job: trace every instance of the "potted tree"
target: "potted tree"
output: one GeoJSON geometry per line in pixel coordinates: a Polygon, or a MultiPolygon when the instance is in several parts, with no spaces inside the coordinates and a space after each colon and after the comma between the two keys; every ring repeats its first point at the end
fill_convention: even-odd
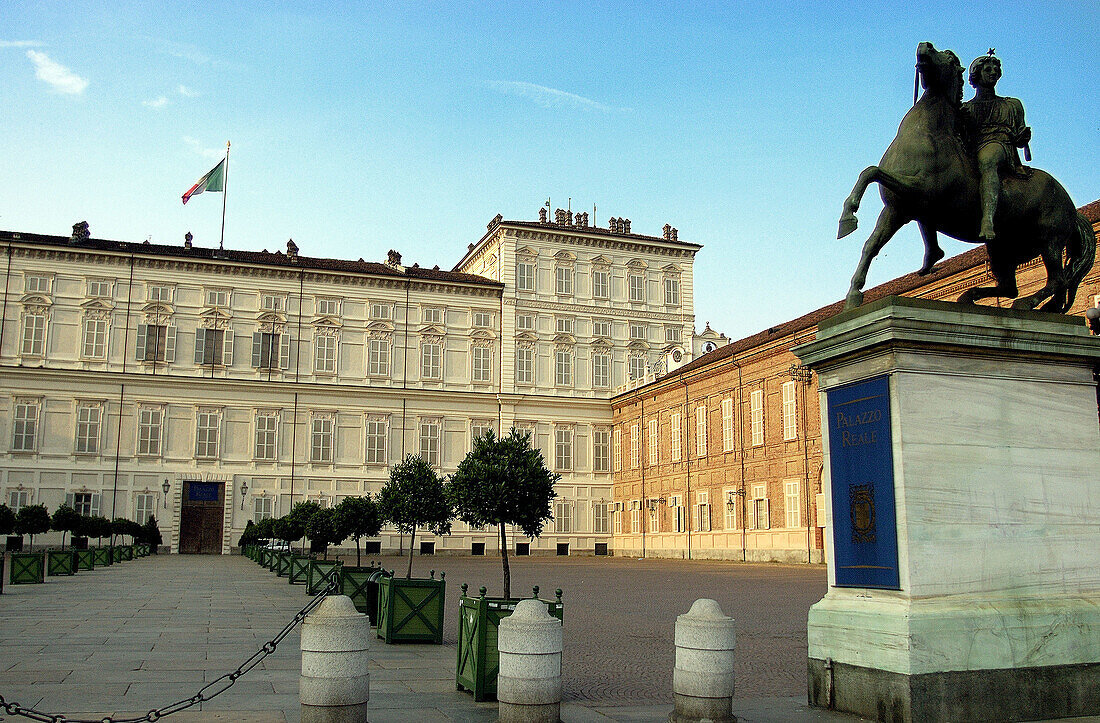
{"type": "Polygon", "coordinates": [[[15,533],[30,536],[29,552],[11,553],[10,560],[11,567],[9,580],[13,584],[31,584],[44,582],[45,570],[45,553],[33,553],[33,535],[49,532],[50,528],[50,516],[45,506],[41,504],[22,506],[16,516],[15,533]]]}
{"type": "Polygon", "coordinates": [[[0,534],[7,537],[5,548],[10,552],[15,541],[21,544],[21,538],[12,537],[15,530],[16,515],[6,504],[0,504],[0,534]]]}
{"type": "Polygon", "coordinates": [[[155,517],[150,516],[142,527],[142,535],[143,541],[148,547],[149,554],[159,554],[159,548],[163,543],[163,538],[156,521],[155,517]]]}
{"type": "Polygon", "coordinates": [[[76,572],[75,555],[74,551],[65,551],[65,533],[71,533],[75,534],[82,520],[81,515],[71,507],[63,504],[57,508],[51,517],[51,528],[62,533],[61,550],[51,550],[47,552],[47,574],[51,576],[71,575],[76,572]]]}
{"type": "Polygon", "coordinates": [[[257,554],[255,561],[262,566],[270,570],[274,568],[274,552],[269,545],[276,537],[274,532],[275,518],[265,518],[256,523],[255,532],[257,539],[257,554]]]}
{"type": "Polygon", "coordinates": [[[340,544],[346,537],[338,523],[338,512],[332,508],[322,508],[313,514],[306,525],[306,535],[314,545],[319,546],[323,551],[323,559],[312,558],[308,563],[307,574],[307,594],[315,595],[327,586],[333,573],[341,565],[338,559],[328,560],[328,546],[340,544]]]}
{"type": "Polygon", "coordinates": [[[303,545],[301,555],[290,554],[289,558],[288,577],[289,584],[307,584],[307,579],[309,562],[312,558],[304,541],[307,526],[311,518],[322,509],[318,502],[311,501],[303,501],[295,504],[286,518],[290,529],[290,533],[298,535],[293,540],[303,539],[303,545]]]}
{"type": "Polygon", "coordinates": [[[133,552],[132,539],[130,545],[120,544],[115,544],[115,538],[118,537],[118,543],[125,543],[124,537],[132,533],[132,523],[128,520],[124,518],[115,518],[111,523],[111,536],[113,551],[113,561],[116,562],[128,561],[133,559],[133,552]]]}
{"type": "Polygon", "coordinates": [[[104,547],[102,545],[103,538],[110,538],[112,531],[111,521],[101,516],[92,516],[87,519],[86,526],[88,536],[97,538],[97,546],[95,550],[95,558],[94,563],[96,567],[112,565],[114,561],[112,549],[110,546],[104,547]]]}
{"type": "MultiPolygon", "coordinates": [[[[507,436],[497,439],[491,429],[474,440],[473,448],[460,464],[449,484],[449,492],[457,516],[472,526],[492,525],[497,527],[503,574],[503,598],[486,597],[486,587],[480,587],[480,597],[466,597],[466,584],[461,598],[456,685],[473,692],[475,700],[495,699],[498,664],[496,637],[498,622],[511,614],[519,600],[511,597],[506,525],[513,525],[529,538],[536,538],[541,534],[544,523],[552,517],[552,502],[556,496],[554,485],[560,476],[547,469],[540,452],[530,446],[530,434],[513,428],[507,436]]],[[[561,619],[562,611],[559,590],[557,600],[547,604],[551,614],[561,619]]]]}
{"type": "Polygon", "coordinates": [[[361,567],[361,537],[375,537],[380,533],[382,521],[379,514],[378,506],[369,494],[359,497],[346,497],[336,507],[337,523],[345,539],[350,536],[356,542],[356,562],[355,567],[344,565],[341,570],[341,593],[351,598],[358,611],[367,614],[372,624],[377,624],[377,570],[372,567],[361,567]]]}
{"type": "Polygon", "coordinates": [[[78,514],[77,520],[71,531],[74,549],[74,564],[77,571],[90,571],[95,569],[95,550],[88,547],[89,527],[90,517],[78,514]],[[83,544],[78,547],[76,543],[82,540],[83,544]]]}
{"type": "Polygon", "coordinates": [[[389,480],[380,492],[378,501],[381,517],[395,525],[399,531],[410,535],[409,561],[405,578],[400,580],[392,575],[382,577],[379,582],[379,605],[378,636],[386,642],[427,642],[442,643],[445,583],[443,574],[437,579],[419,579],[411,578],[416,529],[423,528],[437,535],[449,534],[453,514],[443,481],[429,462],[419,455],[410,455],[391,468],[389,480]]]}

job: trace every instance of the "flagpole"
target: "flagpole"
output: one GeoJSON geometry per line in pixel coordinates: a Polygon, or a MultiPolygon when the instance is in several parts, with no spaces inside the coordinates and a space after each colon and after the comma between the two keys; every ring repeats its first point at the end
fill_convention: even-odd
{"type": "Polygon", "coordinates": [[[230,151],[230,143],[228,139],[226,144],[227,148],[226,152],[223,185],[223,209],[221,225],[221,233],[219,245],[219,250],[224,250],[224,229],[228,182],[229,155],[230,151]]]}

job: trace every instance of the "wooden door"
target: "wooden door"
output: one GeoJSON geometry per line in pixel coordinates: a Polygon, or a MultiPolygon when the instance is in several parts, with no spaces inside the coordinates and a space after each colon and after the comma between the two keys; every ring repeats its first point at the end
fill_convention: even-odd
{"type": "Polygon", "coordinates": [[[220,554],[222,550],[224,507],[224,483],[204,482],[184,482],[183,498],[180,526],[180,553],[189,554],[220,554]]]}

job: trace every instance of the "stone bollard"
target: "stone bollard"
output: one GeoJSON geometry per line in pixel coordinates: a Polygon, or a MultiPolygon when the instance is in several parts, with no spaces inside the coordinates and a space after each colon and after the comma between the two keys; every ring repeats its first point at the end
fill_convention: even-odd
{"type": "Polygon", "coordinates": [[[675,628],[675,665],[673,678],[674,710],[668,718],[673,723],[712,721],[716,723],[735,723],[737,719],[732,713],[732,698],[734,693],[735,623],[733,618],[725,616],[716,601],[709,599],[697,599],[688,613],[677,617],[675,628]]]}
{"type": "Polygon", "coordinates": [[[301,636],[302,666],[300,685],[301,723],[358,723],[367,721],[367,706],[369,698],[369,653],[370,625],[366,615],[357,612],[350,597],[342,595],[330,595],[303,620],[301,636]]]}
{"type": "Polygon", "coordinates": [[[526,599],[519,602],[512,614],[500,620],[498,632],[499,669],[497,685],[498,719],[502,723],[558,723],[560,719],[561,681],[561,664],[563,645],[562,623],[549,614],[546,603],[537,599],[526,599]]]}

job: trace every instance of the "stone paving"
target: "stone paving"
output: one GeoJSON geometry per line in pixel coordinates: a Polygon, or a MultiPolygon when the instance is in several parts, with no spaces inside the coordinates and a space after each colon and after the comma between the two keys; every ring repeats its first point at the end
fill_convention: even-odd
{"type": "MultiPolygon", "coordinates": [[[[283,627],[308,600],[302,589],[240,557],[161,556],[146,558],[37,585],[6,587],[0,599],[0,692],[7,700],[75,717],[144,713],[194,694],[204,684],[235,668],[283,627]]],[[[513,594],[540,583],[543,598],[562,586],[566,607],[565,700],[561,714],[565,721],[665,721],[671,708],[672,621],[698,597],[713,597],[738,619],[738,688],[735,711],[742,721],[850,719],[805,708],[805,609],[824,592],[824,570],[818,568],[597,558],[522,558],[513,566],[513,594]]],[[[444,645],[388,646],[374,640],[371,651],[371,721],[437,720],[490,721],[496,718],[496,703],[474,703],[469,695],[454,691],[455,611],[460,583],[489,584],[491,594],[499,594],[501,574],[498,558],[416,558],[414,575],[434,568],[448,571],[448,611],[444,645]]],[[[265,661],[218,698],[171,717],[171,721],[298,721],[299,634],[295,629],[265,661]]],[[[400,558],[386,557],[385,566],[403,570],[400,558]]]]}

